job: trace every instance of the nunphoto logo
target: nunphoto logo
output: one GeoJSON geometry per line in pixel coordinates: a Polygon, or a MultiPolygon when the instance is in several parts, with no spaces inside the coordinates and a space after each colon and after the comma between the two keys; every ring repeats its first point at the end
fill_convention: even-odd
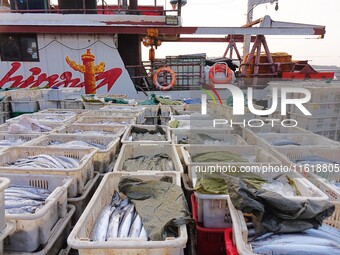
{"type": "MultiPolygon", "coordinates": [[[[247,90],[248,102],[245,104],[244,93],[241,89],[233,85],[225,85],[224,88],[230,91],[233,100],[232,113],[237,116],[245,116],[245,107],[246,104],[251,113],[257,116],[267,116],[276,112],[279,106],[279,98],[280,100],[280,112],[281,116],[287,116],[287,105],[295,105],[304,115],[309,116],[313,115],[302,105],[305,103],[309,102],[311,98],[311,94],[310,91],[304,88],[293,87],[281,88],[282,89],[274,88],[272,90],[272,103],[270,108],[264,110],[255,108],[253,101],[253,88],[249,87],[247,90]],[[297,98],[288,98],[288,95],[294,93],[304,95],[297,98]]],[[[236,122],[231,119],[214,119],[213,124],[214,127],[224,125],[229,125],[231,126],[235,124],[252,127],[262,127],[267,121],[273,126],[279,122],[282,126],[289,127],[293,127],[298,125],[297,121],[293,119],[285,119],[281,120],[272,118],[264,119],[260,119],[244,119],[241,121],[236,122]]],[[[204,93],[201,94],[201,99],[202,103],[201,110],[202,115],[207,115],[207,93],[213,100],[216,105],[216,101],[211,92],[207,90],[203,90],[204,93]]],[[[218,92],[214,89],[211,89],[217,97],[222,106],[222,101],[218,92]]]]}

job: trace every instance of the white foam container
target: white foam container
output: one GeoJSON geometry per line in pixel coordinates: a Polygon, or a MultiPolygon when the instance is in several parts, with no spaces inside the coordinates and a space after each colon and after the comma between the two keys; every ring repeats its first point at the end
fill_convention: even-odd
{"type": "Polygon", "coordinates": [[[76,179],[69,188],[68,193],[69,197],[74,197],[84,192],[86,182],[94,177],[94,156],[98,149],[88,148],[89,149],[71,148],[67,149],[61,148],[38,146],[20,146],[7,148],[7,150],[0,154],[0,175],[8,173],[19,175],[30,173],[36,175],[42,174],[70,176],[76,179]],[[40,154],[44,154],[70,157],[79,160],[79,166],[75,168],[64,169],[58,168],[32,168],[34,167],[20,168],[10,167],[6,164],[9,164],[20,158],[26,158],[30,156],[35,156],[40,154]]]}
{"type": "Polygon", "coordinates": [[[129,176],[139,178],[143,180],[156,180],[161,178],[164,176],[173,176],[173,183],[180,185],[176,180],[179,173],[174,172],[165,174],[159,173],[135,173],[113,172],[105,175],[103,179],[82,215],[74,228],[68,238],[68,244],[72,249],[77,249],[80,255],[114,254],[127,255],[138,255],[142,254],[147,255],[178,255],[183,254],[183,249],[186,245],[187,239],[187,231],[185,225],[180,226],[179,229],[178,237],[163,241],[142,241],[139,239],[135,239],[117,238],[106,241],[91,242],[89,238],[90,233],[97,218],[102,209],[111,202],[114,191],[118,189],[118,184],[122,176],[129,176]]]}
{"type": "MultiPolygon", "coordinates": [[[[61,145],[54,146],[49,143],[54,142],[60,142],[65,143],[70,141],[74,141],[76,140],[85,142],[98,144],[106,147],[103,149],[99,149],[94,156],[94,170],[102,173],[107,172],[107,169],[110,163],[114,158],[118,152],[120,147],[120,139],[116,137],[108,136],[90,136],[71,134],[49,134],[49,135],[41,137],[30,143],[31,146],[47,146],[51,147],[62,148],[61,145]]],[[[89,148],[87,147],[77,147],[80,148],[89,148]]],[[[93,146],[94,149],[98,147],[93,146]]]]}
{"type": "Polygon", "coordinates": [[[132,127],[136,127],[146,129],[150,131],[156,129],[156,125],[130,125],[125,132],[121,140],[122,144],[133,144],[137,143],[144,144],[169,144],[171,143],[171,139],[170,132],[168,127],[163,125],[158,125],[158,127],[162,128],[165,132],[166,140],[161,141],[155,140],[142,140],[132,141],[128,138],[131,136],[132,127]]]}
{"type": "MultiPolygon", "coordinates": [[[[114,171],[126,171],[123,167],[125,161],[129,158],[141,156],[152,156],[159,153],[166,153],[171,159],[173,163],[174,167],[173,171],[180,172],[184,172],[175,146],[171,144],[140,144],[134,143],[136,144],[124,144],[122,147],[113,170],[114,171]]],[[[136,169],[136,172],[141,171],[151,171],[148,169],[136,169]]]]}
{"type": "Polygon", "coordinates": [[[13,222],[16,226],[15,231],[9,235],[5,247],[6,250],[25,252],[32,252],[42,245],[46,244],[52,233],[53,227],[58,220],[59,219],[64,217],[67,213],[67,191],[74,179],[66,176],[58,176],[35,174],[14,174],[0,173],[0,176],[5,177],[10,179],[12,185],[19,185],[36,187],[48,189],[51,193],[45,201],[45,205],[33,214],[5,214],[6,220],[13,222]]]}

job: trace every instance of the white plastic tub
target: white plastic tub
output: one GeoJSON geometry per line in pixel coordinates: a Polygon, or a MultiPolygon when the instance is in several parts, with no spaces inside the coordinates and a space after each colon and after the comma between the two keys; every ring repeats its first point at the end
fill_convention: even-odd
{"type": "Polygon", "coordinates": [[[32,174],[44,174],[55,175],[57,179],[57,175],[70,176],[76,179],[69,188],[69,197],[74,197],[83,193],[86,182],[94,177],[94,156],[97,151],[97,149],[90,148],[86,149],[71,148],[67,149],[61,148],[37,146],[22,146],[20,147],[11,147],[2,153],[0,155],[0,175],[8,173],[15,174],[18,176],[29,173],[32,174]],[[20,168],[10,167],[6,164],[9,164],[20,158],[26,158],[30,156],[35,156],[40,154],[46,154],[50,155],[71,157],[75,159],[79,160],[79,166],[76,168],[65,169],[57,168],[20,168]]]}
{"type": "MultiPolygon", "coordinates": [[[[173,163],[174,167],[173,171],[179,172],[183,172],[183,168],[180,161],[177,151],[174,145],[168,144],[139,144],[124,144],[121,149],[115,165],[113,171],[126,171],[123,167],[125,161],[129,158],[141,156],[152,156],[161,153],[165,153],[169,156],[173,163]]],[[[148,169],[136,169],[136,172],[141,171],[151,171],[148,169]]]]}
{"type": "MultiPolygon", "coordinates": [[[[189,131],[185,132],[179,133],[173,133],[173,141],[176,145],[180,140],[190,138],[191,136],[200,134],[207,135],[214,139],[216,139],[220,142],[215,143],[216,144],[219,145],[248,145],[246,141],[241,137],[239,135],[231,134],[217,134],[213,132],[207,132],[201,131],[203,132],[187,130],[189,131]]],[[[214,144],[214,143],[214,142],[211,143],[214,144]]]]}
{"type": "Polygon", "coordinates": [[[10,101],[12,112],[35,112],[39,110],[39,106],[38,101],[10,101]]]}
{"type": "Polygon", "coordinates": [[[143,144],[141,143],[148,144],[169,144],[171,143],[171,139],[170,132],[168,127],[163,125],[162,125],[157,126],[161,128],[165,131],[165,134],[166,140],[159,141],[157,140],[144,140],[132,141],[128,138],[131,136],[132,128],[135,127],[146,129],[150,131],[153,130],[153,132],[156,128],[156,125],[130,125],[125,132],[122,138],[121,142],[124,144],[134,144],[138,143],[143,144]]]}
{"type": "MultiPolygon", "coordinates": [[[[128,106],[120,105],[109,105],[100,109],[101,112],[111,112],[111,114],[113,114],[117,116],[128,117],[134,116],[137,117],[137,123],[143,123],[145,118],[145,115],[146,107],[140,106],[132,106],[126,105],[128,106]]],[[[101,113],[104,114],[109,114],[107,113],[101,113]]],[[[97,115],[100,116],[102,115],[97,115]]]]}
{"type": "MultiPolygon", "coordinates": [[[[120,139],[116,137],[106,136],[90,136],[71,134],[50,134],[40,138],[30,143],[31,146],[48,146],[60,148],[64,148],[60,145],[52,146],[50,142],[60,142],[64,143],[77,140],[80,141],[97,144],[105,146],[105,149],[99,149],[94,156],[94,170],[102,173],[107,172],[107,169],[110,163],[114,158],[119,151],[120,143],[120,139]]],[[[94,149],[98,147],[93,146],[94,149]]]]}
{"type": "Polygon", "coordinates": [[[58,220],[67,214],[67,191],[74,179],[66,176],[58,176],[34,174],[20,174],[22,175],[0,173],[1,176],[11,179],[11,185],[19,185],[36,187],[48,189],[51,193],[45,202],[44,206],[38,210],[33,214],[6,214],[5,216],[6,220],[11,221],[17,226],[14,232],[8,236],[8,243],[7,241],[5,250],[25,252],[33,252],[41,245],[46,244],[52,233],[53,227],[58,220]]]}
{"type": "MultiPolygon", "coordinates": [[[[19,139],[23,140],[21,144],[18,145],[22,146],[26,146],[33,143],[35,141],[40,137],[42,137],[38,134],[18,134],[4,133],[0,133],[0,140],[6,140],[15,141],[19,139]]],[[[0,145],[0,148],[7,148],[11,146],[4,146],[0,145]]]]}
{"type": "Polygon", "coordinates": [[[8,123],[16,123],[20,121],[23,117],[28,117],[36,120],[40,123],[44,125],[49,123],[64,124],[69,124],[75,121],[76,120],[76,116],[75,115],[55,114],[48,114],[50,115],[36,113],[34,114],[24,114],[14,118],[12,118],[6,121],[8,123]]]}
{"type": "Polygon", "coordinates": [[[85,114],[87,115],[81,117],[80,119],[75,122],[75,124],[84,124],[91,125],[89,124],[98,125],[122,125],[135,124],[137,120],[138,119],[134,116],[135,117],[104,117],[92,116],[88,116],[88,114],[85,114]]]}
{"type": "MultiPolygon", "coordinates": [[[[64,125],[61,123],[44,123],[44,126],[50,127],[52,129],[49,131],[41,132],[35,131],[18,132],[14,133],[12,131],[12,134],[44,134],[55,131],[55,130],[63,127],[64,125]]],[[[11,124],[7,123],[3,123],[5,124],[0,125],[0,132],[2,132],[9,133],[11,124]]],[[[13,131],[14,129],[10,130],[13,131]]]]}
{"type": "Polygon", "coordinates": [[[91,242],[89,238],[90,233],[97,218],[103,207],[111,203],[112,196],[115,190],[117,190],[119,181],[122,176],[129,176],[139,178],[143,180],[156,180],[162,178],[164,175],[173,177],[173,183],[180,185],[177,181],[176,177],[180,173],[169,173],[163,174],[159,173],[155,174],[151,173],[133,173],[113,172],[105,175],[101,183],[92,198],[87,207],[74,228],[68,238],[68,244],[72,249],[77,249],[80,255],[114,254],[127,255],[138,255],[142,254],[147,255],[178,255],[182,254],[187,241],[187,233],[186,226],[182,225],[179,229],[179,237],[163,241],[142,241],[138,239],[128,239],[118,238],[107,241],[97,242],[91,242]]]}

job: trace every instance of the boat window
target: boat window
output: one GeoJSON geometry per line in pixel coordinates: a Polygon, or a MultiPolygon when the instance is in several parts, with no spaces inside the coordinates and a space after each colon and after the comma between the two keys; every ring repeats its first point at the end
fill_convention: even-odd
{"type": "Polygon", "coordinates": [[[39,61],[39,58],[37,46],[37,39],[36,35],[28,34],[2,34],[0,37],[0,41],[1,61],[28,61],[35,62],[39,61]]]}

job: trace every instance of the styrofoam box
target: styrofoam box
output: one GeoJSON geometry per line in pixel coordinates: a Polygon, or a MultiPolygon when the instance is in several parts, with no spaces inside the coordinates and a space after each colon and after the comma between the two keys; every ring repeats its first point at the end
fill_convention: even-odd
{"type": "Polygon", "coordinates": [[[105,117],[87,116],[85,115],[75,122],[75,124],[82,124],[105,125],[122,125],[135,124],[137,120],[137,118],[135,117],[105,117]]]}
{"type": "Polygon", "coordinates": [[[130,125],[125,132],[121,140],[122,143],[125,144],[147,143],[152,144],[167,144],[171,143],[171,139],[170,132],[168,127],[163,125],[159,125],[157,126],[161,128],[165,131],[166,141],[145,140],[132,141],[128,138],[132,135],[131,134],[132,127],[136,127],[146,129],[150,131],[153,130],[155,130],[157,125],[130,125]]]}
{"type": "Polygon", "coordinates": [[[64,100],[60,101],[60,108],[63,109],[84,109],[84,106],[83,101],[79,100],[64,100]]]}
{"type": "Polygon", "coordinates": [[[34,119],[36,119],[39,123],[43,124],[47,123],[68,124],[73,122],[76,120],[76,116],[75,115],[55,114],[48,114],[50,115],[36,113],[34,114],[24,114],[14,118],[12,118],[6,121],[8,123],[13,123],[18,122],[24,117],[28,117],[34,119]]]}
{"type": "MultiPolygon", "coordinates": [[[[58,142],[65,143],[71,141],[81,141],[94,144],[98,144],[106,147],[103,149],[99,149],[94,156],[94,170],[102,173],[107,172],[107,169],[110,163],[114,158],[119,151],[120,143],[120,139],[116,137],[108,136],[92,136],[88,135],[88,136],[72,134],[50,134],[39,139],[37,139],[29,145],[33,146],[47,146],[51,147],[64,148],[60,145],[55,146],[51,145],[51,142],[58,142]]],[[[81,149],[85,147],[79,146],[74,146],[81,149]]],[[[94,148],[98,147],[92,146],[94,148]]]]}
{"type": "Polygon", "coordinates": [[[81,97],[82,89],[83,88],[61,88],[57,89],[43,89],[41,90],[42,96],[45,100],[72,100],[77,99],[81,97]]]}
{"type": "Polygon", "coordinates": [[[1,176],[0,179],[0,232],[3,231],[6,226],[5,217],[5,207],[4,203],[5,199],[4,192],[6,188],[10,185],[10,179],[1,176]]]}
{"type": "Polygon", "coordinates": [[[26,173],[35,174],[64,175],[73,177],[77,180],[73,182],[68,191],[68,197],[74,197],[83,193],[86,182],[94,177],[94,156],[98,149],[90,148],[61,148],[37,146],[22,146],[20,147],[11,147],[2,153],[0,155],[0,176],[4,173],[11,173],[19,175],[26,173]],[[35,156],[40,154],[44,154],[70,157],[79,160],[79,166],[75,168],[64,169],[58,168],[38,168],[30,167],[20,168],[10,167],[7,165],[21,158],[26,158],[30,156],[35,156]]]}
{"type": "Polygon", "coordinates": [[[67,191],[74,179],[66,176],[58,176],[34,174],[10,174],[1,172],[0,176],[5,177],[10,179],[12,185],[30,186],[48,189],[51,193],[45,201],[44,206],[32,214],[5,214],[6,220],[14,222],[16,225],[15,231],[9,235],[5,250],[17,251],[32,252],[38,248],[42,244],[46,244],[52,232],[51,231],[53,227],[59,218],[63,218],[67,213],[67,191]]]}
{"type": "MultiPolygon", "coordinates": [[[[52,129],[51,131],[41,132],[30,131],[24,132],[19,132],[13,133],[13,129],[12,128],[11,133],[16,134],[25,134],[23,133],[32,134],[45,134],[53,131],[59,129],[57,128],[62,128],[64,125],[61,123],[44,123],[44,126],[47,126],[51,128],[52,129]]],[[[11,124],[7,123],[3,123],[5,124],[0,125],[0,132],[2,132],[9,133],[11,124]]]]}
{"type": "Polygon", "coordinates": [[[95,172],[95,177],[90,180],[89,180],[85,186],[85,190],[83,194],[81,196],[73,198],[68,198],[68,204],[74,205],[76,209],[74,214],[73,215],[71,221],[73,227],[77,222],[89,202],[95,191],[98,185],[97,184],[98,181],[101,173],[95,172]]]}
{"type": "Polygon", "coordinates": [[[105,175],[102,181],[76,225],[72,231],[68,238],[68,245],[73,248],[78,250],[80,255],[114,254],[131,255],[143,254],[148,255],[178,255],[182,254],[187,241],[187,231],[185,225],[179,226],[178,238],[170,238],[164,241],[146,241],[138,239],[124,238],[117,238],[106,241],[90,242],[89,235],[101,210],[107,205],[111,203],[113,192],[118,189],[118,184],[122,176],[128,176],[135,177],[145,181],[150,180],[156,180],[160,179],[164,176],[168,176],[173,177],[173,183],[179,185],[181,184],[177,182],[179,173],[173,172],[163,173],[137,173],[113,172],[105,175]]]}
{"type": "Polygon", "coordinates": [[[256,134],[261,133],[308,133],[312,133],[311,132],[301,128],[297,127],[284,127],[280,125],[276,125],[272,126],[271,124],[265,124],[264,126],[260,127],[241,127],[242,129],[242,136],[248,144],[256,145],[257,138],[256,134]]]}
{"type": "Polygon", "coordinates": [[[44,110],[50,108],[61,108],[60,105],[60,101],[50,101],[46,100],[42,99],[44,100],[38,100],[39,108],[40,110],[44,110]]]}
{"type": "Polygon", "coordinates": [[[220,134],[212,132],[208,132],[200,131],[202,132],[189,130],[185,133],[173,133],[172,136],[173,142],[178,145],[178,141],[189,138],[194,135],[206,135],[219,141],[215,143],[213,141],[212,144],[231,145],[248,145],[248,144],[243,138],[238,135],[232,134],[220,134]]]}
{"type": "Polygon", "coordinates": [[[298,127],[306,129],[312,131],[322,131],[326,130],[335,129],[339,126],[340,120],[340,115],[338,116],[327,116],[324,114],[318,117],[301,115],[292,113],[290,113],[290,118],[296,120],[298,123],[298,127]]]}
{"type": "MultiPolygon", "coordinates": [[[[340,143],[312,133],[301,134],[293,133],[283,134],[285,133],[276,134],[278,133],[259,133],[258,132],[257,137],[256,145],[260,147],[270,151],[273,146],[273,145],[269,144],[274,141],[287,140],[300,144],[300,146],[305,146],[326,147],[340,147],[340,143]]],[[[295,146],[293,145],[285,145],[288,146],[295,146]]],[[[274,146],[275,148],[281,146],[274,146]]]]}
{"type": "Polygon", "coordinates": [[[11,90],[7,92],[9,96],[10,96],[12,101],[37,101],[37,100],[42,98],[41,91],[40,89],[33,90],[31,89],[18,89],[16,90],[11,90]]]}
{"type": "Polygon", "coordinates": [[[194,192],[195,197],[197,202],[198,217],[198,221],[203,223],[204,228],[225,228],[232,227],[232,223],[231,219],[228,205],[231,201],[229,195],[219,195],[203,194],[196,192],[194,192]]]}
{"type": "Polygon", "coordinates": [[[192,181],[192,173],[199,169],[204,168],[215,167],[217,170],[217,166],[222,168],[229,165],[238,166],[257,166],[270,165],[274,166],[276,165],[280,165],[281,162],[274,156],[268,152],[259,147],[255,146],[247,145],[236,145],[232,146],[218,145],[192,145],[185,145],[181,147],[184,162],[188,169],[188,175],[192,181]],[[221,151],[228,152],[233,154],[242,156],[244,159],[250,162],[192,162],[191,158],[196,155],[202,153],[214,152],[221,151]]]}
{"type": "Polygon", "coordinates": [[[18,252],[5,250],[5,254],[8,255],[59,255],[59,251],[64,247],[66,242],[67,242],[67,237],[71,230],[71,218],[75,211],[75,207],[71,205],[67,205],[67,214],[56,223],[51,231],[51,235],[47,243],[39,248],[39,249],[33,252],[18,252]]]}
{"type": "MultiPolygon", "coordinates": [[[[4,133],[0,133],[0,140],[6,140],[15,141],[19,139],[20,139],[24,142],[23,143],[19,145],[24,146],[25,146],[32,143],[35,140],[41,136],[38,134],[18,134],[4,133]]],[[[0,145],[0,148],[4,148],[9,147],[11,146],[4,146],[0,145]]]]}
{"type": "MultiPolygon", "coordinates": [[[[121,137],[124,133],[127,127],[126,125],[114,125],[116,126],[108,125],[98,125],[78,124],[70,124],[72,125],[65,126],[55,130],[55,132],[60,133],[67,133],[71,134],[88,135],[86,132],[90,132],[92,131],[96,132],[100,132],[102,133],[97,135],[106,135],[110,136],[121,137]],[[85,133],[81,133],[80,131],[84,131],[85,133]]],[[[93,135],[95,134],[90,134],[93,135]]]]}
{"type": "Polygon", "coordinates": [[[12,110],[12,112],[35,112],[39,110],[39,108],[38,101],[10,101],[12,110]]]}
{"type": "MultiPolygon", "coordinates": [[[[124,144],[121,149],[115,165],[113,171],[126,171],[123,168],[124,162],[129,158],[141,156],[152,156],[156,154],[162,153],[166,153],[171,159],[173,163],[174,169],[172,170],[179,172],[184,172],[175,146],[171,144],[138,144],[124,144]]],[[[136,171],[148,171],[150,169],[136,169],[136,171]]]]}

